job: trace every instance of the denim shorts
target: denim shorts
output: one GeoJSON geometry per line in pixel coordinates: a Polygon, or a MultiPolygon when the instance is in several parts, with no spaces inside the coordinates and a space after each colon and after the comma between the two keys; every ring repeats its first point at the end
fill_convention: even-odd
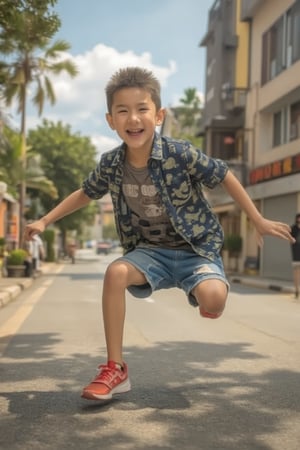
{"type": "Polygon", "coordinates": [[[213,261],[199,255],[194,252],[187,250],[180,250],[160,248],[141,248],[137,248],[117,260],[120,261],[127,261],[143,273],[147,281],[145,285],[131,285],[127,289],[134,297],[143,298],[149,297],[153,291],[177,287],[185,291],[189,302],[192,306],[199,306],[196,298],[190,293],[198,284],[207,279],[217,279],[222,281],[229,287],[224,271],[223,263],[220,256],[213,261]]]}

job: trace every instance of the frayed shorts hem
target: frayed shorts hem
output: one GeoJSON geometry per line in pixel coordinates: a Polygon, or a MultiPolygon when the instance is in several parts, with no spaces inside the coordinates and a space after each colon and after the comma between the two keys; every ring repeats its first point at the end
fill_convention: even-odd
{"type": "Polygon", "coordinates": [[[147,283],[140,285],[132,285],[127,287],[128,292],[136,298],[145,298],[150,297],[153,292],[157,290],[178,287],[184,291],[191,306],[195,307],[199,306],[197,300],[191,293],[196,286],[203,281],[210,279],[215,279],[224,282],[229,290],[229,284],[226,278],[221,257],[216,258],[213,262],[195,253],[185,250],[181,250],[142,248],[136,248],[136,249],[117,260],[122,261],[127,261],[145,276],[147,283]]]}

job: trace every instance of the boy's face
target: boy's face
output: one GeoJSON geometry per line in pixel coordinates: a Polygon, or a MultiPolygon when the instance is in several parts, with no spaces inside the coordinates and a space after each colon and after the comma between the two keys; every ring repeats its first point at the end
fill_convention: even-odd
{"type": "Polygon", "coordinates": [[[143,89],[134,87],[132,88],[124,88],[119,90],[114,94],[111,114],[107,113],[106,117],[110,127],[115,130],[121,139],[126,143],[129,150],[149,151],[151,149],[155,127],[163,122],[164,114],[164,109],[157,110],[149,92],[143,89]]]}

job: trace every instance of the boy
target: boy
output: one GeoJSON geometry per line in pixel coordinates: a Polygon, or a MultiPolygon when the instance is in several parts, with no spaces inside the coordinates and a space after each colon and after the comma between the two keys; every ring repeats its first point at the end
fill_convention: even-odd
{"type": "Polygon", "coordinates": [[[163,122],[165,112],[161,105],[159,83],[150,71],[136,67],[131,67],[120,70],[112,76],[106,88],[107,108],[106,118],[111,129],[115,130],[123,142],[120,146],[102,155],[99,163],[82,184],[82,188],[74,192],[41,219],[27,226],[25,233],[25,239],[32,239],[35,234],[43,232],[46,226],[110,192],[112,198],[117,229],[125,255],[111,263],[107,268],[103,285],[102,305],[107,351],[107,363],[100,366],[100,372],[93,381],[83,389],[82,397],[93,400],[110,399],[113,394],[130,391],[127,364],[123,361],[122,346],[125,313],[125,292],[127,288],[134,296],[142,298],[149,296],[153,290],[178,287],[184,290],[191,305],[196,306],[203,317],[216,318],[222,314],[228,293],[228,283],[225,276],[220,253],[223,241],[223,232],[203,193],[202,185],[212,188],[221,183],[254,223],[261,243],[263,235],[268,234],[292,241],[289,225],[265,219],[258,211],[242,186],[223,161],[210,158],[187,142],[161,137],[155,133],[155,128],[163,122]]]}

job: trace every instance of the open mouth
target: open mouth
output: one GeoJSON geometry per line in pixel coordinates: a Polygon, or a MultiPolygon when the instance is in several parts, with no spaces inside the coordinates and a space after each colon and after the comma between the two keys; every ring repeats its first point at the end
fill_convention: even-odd
{"type": "Polygon", "coordinates": [[[141,134],[144,130],[142,129],[136,129],[134,130],[127,130],[127,134],[129,134],[131,136],[136,136],[141,134]]]}

